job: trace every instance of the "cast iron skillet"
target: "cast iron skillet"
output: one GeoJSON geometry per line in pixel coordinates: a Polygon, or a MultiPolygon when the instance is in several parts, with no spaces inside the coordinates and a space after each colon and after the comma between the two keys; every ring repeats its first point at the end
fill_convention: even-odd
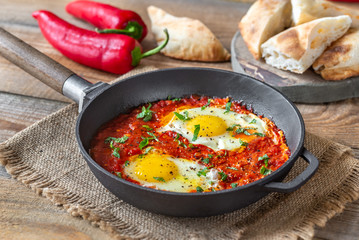
{"type": "Polygon", "coordinates": [[[139,208],[166,215],[192,217],[209,216],[229,212],[246,206],[258,200],[273,191],[286,193],[294,191],[304,184],[315,172],[319,164],[318,160],[302,146],[305,133],[303,119],[295,106],[282,94],[270,86],[252,78],[238,73],[214,69],[192,68],[180,68],[161,70],[134,76],[112,85],[101,83],[93,85],[76,75],[68,69],[44,55],[0,28],[0,52],[3,56],[53,88],[79,103],[80,112],[76,127],[76,136],[81,152],[93,173],[103,185],[119,198],[139,208]],[[247,185],[227,190],[204,193],[180,193],[161,191],[143,187],[126,181],[111,174],[98,165],[89,155],[90,141],[100,126],[112,119],[119,114],[126,112],[130,109],[144,103],[165,99],[169,96],[176,97],[183,97],[192,94],[204,95],[212,97],[225,97],[229,96],[236,100],[242,100],[248,107],[252,107],[256,114],[263,115],[273,121],[279,128],[283,130],[292,154],[289,160],[276,171],[262,179],[247,185]],[[285,183],[281,182],[287,174],[299,156],[303,157],[309,164],[305,170],[293,180],[285,183]]]}

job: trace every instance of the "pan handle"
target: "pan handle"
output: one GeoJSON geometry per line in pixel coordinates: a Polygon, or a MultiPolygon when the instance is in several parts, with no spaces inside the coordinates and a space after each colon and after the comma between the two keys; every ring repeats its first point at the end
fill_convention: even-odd
{"type": "Polygon", "coordinates": [[[0,27],[0,55],[1,55],[8,60],[55,90],[74,100],[78,103],[81,101],[81,96],[83,97],[82,93],[84,89],[92,86],[92,84],[77,75],[62,65],[42,53],[0,27]]]}
{"type": "Polygon", "coordinates": [[[307,182],[317,170],[319,165],[319,160],[310,152],[307,149],[303,148],[303,151],[301,155],[302,158],[309,163],[309,164],[305,170],[295,178],[289,182],[271,182],[262,186],[265,190],[278,192],[287,193],[295,191],[307,182]]]}

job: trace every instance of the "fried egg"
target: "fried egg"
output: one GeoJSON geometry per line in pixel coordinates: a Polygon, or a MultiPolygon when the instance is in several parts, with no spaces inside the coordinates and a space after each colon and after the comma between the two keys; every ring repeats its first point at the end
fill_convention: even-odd
{"type": "Polygon", "coordinates": [[[163,126],[158,130],[159,132],[172,131],[176,132],[189,140],[190,143],[195,144],[202,144],[216,151],[223,149],[228,150],[240,149],[244,144],[242,143],[248,143],[256,137],[265,135],[267,130],[267,126],[265,122],[255,115],[251,113],[247,114],[241,114],[231,111],[227,111],[224,109],[212,107],[203,108],[199,107],[199,108],[186,109],[176,112],[186,117],[186,119],[182,120],[177,117],[176,114],[172,113],[164,117],[163,126]],[[196,138],[195,129],[200,128],[196,138]]]}
{"type": "Polygon", "coordinates": [[[219,177],[218,170],[214,169],[208,169],[203,165],[196,162],[180,158],[175,158],[168,155],[159,153],[155,151],[151,151],[149,154],[132,156],[128,164],[124,168],[124,173],[130,178],[139,182],[143,186],[162,190],[179,192],[204,191],[218,186],[219,177]]]}

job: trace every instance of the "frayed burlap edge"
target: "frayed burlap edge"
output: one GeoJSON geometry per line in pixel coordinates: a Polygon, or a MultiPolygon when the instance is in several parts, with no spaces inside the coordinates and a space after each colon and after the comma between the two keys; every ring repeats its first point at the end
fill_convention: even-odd
{"type": "MultiPolygon", "coordinates": [[[[101,219],[99,209],[94,210],[89,202],[76,194],[69,195],[67,191],[58,186],[54,181],[52,181],[45,176],[34,171],[25,161],[21,160],[14,150],[9,145],[9,143],[16,139],[18,135],[16,135],[0,145],[0,164],[4,166],[7,172],[15,179],[23,183],[34,191],[35,193],[48,199],[57,206],[61,207],[73,216],[82,218],[89,221],[92,225],[98,227],[103,230],[110,233],[115,239],[142,239],[146,238],[150,239],[154,239],[150,232],[140,230],[120,220],[114,216],[109,216],[107,211],[106,214],[106,221],[101,219]]],[[[25,134],[30,131],[43,121],[50,119],[54,116],[74,106],[72,104],[48,116],[39,122],[32,125],[20,133],[25,134]]]]}
{"type": "MultiPolygon", "coordinates": [[[[149,232],[140,230],[124,222],[120,222],[115,216],[109,216],[105,221],[100,218],[101,213],[96,210],[91,208],[91,204],[76,194],[68,195],[67,191],[59,187],[54,181],[50,181],[46,176],[34,172],[25,162],[21,160],[9,145],[8,141],[0,144],[0,164],[4,165],[7,171],[14,178],[20,181],[33,190],[39,195],[47,198],[52,201],[55,205],[63,207],[69,213],[73,216],[82,218],[89,221],[94,226],[96,226],[109,233],[117,239],[142,239],[146,238],[151,239],[155,237],[149,232]]],[[[359,185],[357,181],[359,177],[359,163],[356,163],[351,172],[343,183],[335,190],[329,194],[327,198],[317,204],[313,210],[300,222],[291,230],[289,230],[283,237],[287,239],[311,239],[314,235],[314,227],[317,226],[323,227],[328,220],[338,213],[342,212],[346,204],[359,199],[359,185]]],[[[343,150],[343,146],[338,144],[331,144],[323,156],[323,159],[330,159],[334,152],[343,151],[341,158],[353,157],[350,148],[343,150]]],[[[24,132],[31,130],[36,124],[24,130],[24,132]]],[[[59,111],[66,111],[69,106],[59,111]]],[[[46,118],[51,118],[55,113],[46,118]]]]}
{"type": "MultiPolygon", "coordinates": [[[[337,214],[343,212],[346,204],[355,201],[359,199],[359,185],[358,181],[359,177],[359,162],[356,162],[350,173],[345,180],[337,189],[333,191],[328,195],[326,199],[318,203],[298,225],[293,228],[292,233],[287,235],[286,237],[291,238],[312,239],[314,235],[315,231],[314,230],[315,226],[324,227],[328,220],[335,216],[337,214]]],[[[333,153],[341,150],[344,152],[343,153],[338,161],[346,158],[353,157],[353,152],[349,147],[343,151],[343,146],[338,144],[332,143],[327,151],[323,154],[323,159],[332,159],[333,153]]]]}

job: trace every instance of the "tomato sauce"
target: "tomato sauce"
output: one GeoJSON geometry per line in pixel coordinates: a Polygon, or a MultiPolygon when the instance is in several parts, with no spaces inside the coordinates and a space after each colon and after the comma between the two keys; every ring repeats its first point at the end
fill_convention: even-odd
{"type": "MultiPolygon", "coordinates": [[[[212,190],[227,189],[247,184],[253,182],[262,178],[276,170],[286,162],[290,155],[290,151],[286,144],[285,138],[283,132],[275,126],[275,124],[268,119],[258,115],[268,126],[265,136],[255,136],[242,151],[230,150],[222,150],[216,151],[204,145],[191,143],[187,139],[173,131],[159,132],[155,130],[162,127],[162,121],[164,117],[182,107],[191,108],[195,108],[205,106],[208,102],[208,97],[191,96],[187,98],[168,100],[163,100],[153,103],[140,106],[125,114],[120,114],[119,116],[102,126],[92,140],[91,145],[90,154],[95,161],[105,169],[110,172],[129,181],[139,184],[138,182],[130,178],[124,174],[124,166],[131,156],[145,154],[146,148],[151,147],[176,158],[182,158],[198,162],[210,169],[215,168],[225,174],[226,178],[221,180],[218,188],[212,190]],[[143,110],[143,108],[149,108],[152,112],[152,118],[148,121],[137,117],[143,110]],[[125,142],[121,143],[114,141],[110,144],[106,141],[109,137],[120,138],[127,135],[125,142]],[[140,145],[147,136],[149,139],[147,145],[140,150],[140,145]],[[157,138],[155,139],[149,135],[150,131],[157,138]]],[[[232,101],[230,110],[237,113],[246,114],[253,112],[247,109],[245,105],[237,101],[232,101]]],[[[225,108],[230,98],[212,98],[210,105],[212,107],[225,108]]]]}

